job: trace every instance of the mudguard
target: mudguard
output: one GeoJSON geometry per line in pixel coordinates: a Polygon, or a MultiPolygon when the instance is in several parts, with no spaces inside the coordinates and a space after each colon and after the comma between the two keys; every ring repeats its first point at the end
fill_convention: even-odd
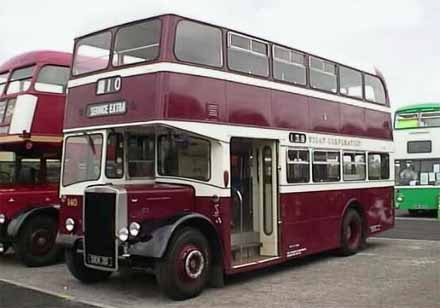
{"type": "MultiPolygon", "coordinates": [[[[175,231],[178,227],[191,221],[198,222],[202,222],[205,226],[209,226],[210,230],[216,234],[216,231],[214,226],[210,220],[204,216],[196,213],[189,213],[176,216],[161,223],[156,225],[157,227],[152,230],[148,230],[147,234],[141,231],[142,237],[141,241],[133,243],[129,246],[128,253],[131,255],[136,255],[145,257],[162,258],[165,253],[171,238],[175,231]]],[[[149,224],[147,221],[145,225],[149,224]]]]}
{"type": "Polygon", "coordinates": [[[13,238],[15,238],[19,233],[21,228],[26,221],[28,219],[34,216],[42,214],[46,214],[53,215],[57,217],[58,217],[58,210],[55,204],[54,206],[50,206],[38,208],[33,208],[24,212],[21,213],[10,221],[7,228],[7,233],[8,237],[13,238]]]}

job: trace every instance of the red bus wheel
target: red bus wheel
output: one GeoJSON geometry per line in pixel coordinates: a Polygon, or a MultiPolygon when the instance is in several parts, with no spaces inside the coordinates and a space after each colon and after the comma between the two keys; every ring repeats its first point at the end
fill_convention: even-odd
{"type": "Polygon", "coordinates": [[[156,274],[159,285],[162,291],[169,297],[176,300],[182,300],[196,296],[201,293],[207,283],[210,270],[211,255],[208,242],[204,236],[199,231],[192,228],[184,228],[174,235],[163,259],[158,262],[156,274]]]}
{"type": "Polygon", "coordinates": [[[342,224],[341,235],[341,246],[339,249],[339,254],[345,256],[353,255],[358,252],[363,245],[364,238],[362,218],[357,211],[353,209],[349,209],[346,213],[343,220],[342,224]]]}

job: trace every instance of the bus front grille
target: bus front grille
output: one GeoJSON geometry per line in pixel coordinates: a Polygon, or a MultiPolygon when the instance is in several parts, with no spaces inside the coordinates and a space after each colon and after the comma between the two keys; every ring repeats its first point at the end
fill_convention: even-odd
{"type": "Polygon", "coordinates": [[[86,192],[85,194],[84,215],[83,219],[84,227],[84,259],[86,266],[99,269],[108,270],[117,270],[117,263],[118,255],[117,251],[116,226],[116,193],[86,192]]]}

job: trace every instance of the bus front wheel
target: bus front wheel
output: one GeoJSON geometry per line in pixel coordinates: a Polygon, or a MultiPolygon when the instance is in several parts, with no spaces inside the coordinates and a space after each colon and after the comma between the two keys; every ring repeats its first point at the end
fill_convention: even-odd
{"type": "Polygon", "coordinates": [[[340,255],[345,256],[353,255],[359,251],[363,245],[364,240],[363,227],[362,219],[360,215],[357,211],[353,209],[349,209],[345,215],[342,223],[341,236],[341,245],[338,251],[340,255]]]}
{"type": "Polygon", "coordinates": [[[88,268],[84,265],[84,261],[82,253],[78,253],[76,247],[72,248],[67,248],[65,251],[65,261],[69,271],[75,278],[84,283],[90,284],[99,282],[103,281],[107,279],[111,276],[112,272],[108,271],[102,271],[88,268]]]}
{"type": "Polygon", "coordinates": [[[201,293],[207,283],[210,270],[211,254],[207,240],[198,230],[191,228],[184,228],[174,235],[163,259],[158,261],[156,271],[157,280],[161,290],[170,298],[176,300],[182,300],[196,296],[201,293]]]}

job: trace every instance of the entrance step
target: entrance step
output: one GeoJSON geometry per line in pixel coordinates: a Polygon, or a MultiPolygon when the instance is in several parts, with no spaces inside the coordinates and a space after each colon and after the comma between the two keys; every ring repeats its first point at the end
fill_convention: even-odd
{"type": "Polygon", "coordinates": [[[259,233],[257,232],[243,232],[241,233],[232,233],[231,240],[231,244],[233,247],[239,245],[237,246],[242,245],[248,243],[254,243],[259,242],[259,233]]]}

